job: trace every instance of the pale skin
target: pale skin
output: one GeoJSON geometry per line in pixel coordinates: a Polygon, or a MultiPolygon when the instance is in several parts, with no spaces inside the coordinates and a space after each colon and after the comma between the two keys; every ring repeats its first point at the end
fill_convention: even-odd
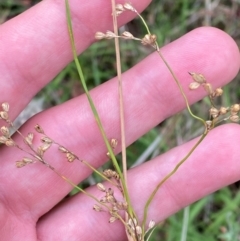
{"type": "MultiPolygon", "coordinates": [[[[20,169],[15,168],[15,162],[26,155],[15,149],[1,146],[0,193],[0,232],[1,240],[47,241],[54,240],[62,241],[89,240],[119,241],[125,238],[124,230],[120,222],[108,223],[109,217],[107,213],[96,213],[91,209],[95,202],[85,195],[80,194],[57,205],[67,194],[73,188],[40,162],[32,164],[20,169]]],[[[44,86],[72,60],[72,55],[67,30],[64,0],[45,0],[26,12],[0,26],[0,57],[1,61],[0,102],[10,102],[10,116],[13,120],[38,91],[44,86]]],[[[159,222],[180,209],[220,188],[236,181],[240,178],[239,146],[240,140],[240,127],[236,124],[226,124],[211,131],[208,136],[176,174],[167,181],[159,191],[150,207],[148,220],[159,222]]],[[[184,101],[169,72],[156,54],[152,54],[123,75],[125,93],[124,97],[125,107],[127,144],[131,143],[166,118],[185,108],[184,101]]],[[[187,88],[191,80],[188,71],[202,72],[214,88],[225,85],[233,79],[239,70],[240,58],[238,48],[232,39],[225,33],[213,28],[199,28],[162,48],[162,52],[177,75],[185,91],[190,103],[194,103],[206,95],[203,89],[191,92],[187,88]]],[[[24,135],[31,131],[36,123],[40,124],[47,134],[74,152],[97,168],[107,161],[105,147],[85,96],[82,95],[63,104],[43,112],[29,120],[21,129],[24,135]]],[[[155,186],[197,142],[193,140],[168,152],[141,166],[130,171],[128,179],[132,202],[137,213],[142,218],[144,204],[155,186]]],[[[74,32],[79,54],[94,42],[95,31],[104,31],[112,29],[110,1],[84,1],[70,0],[72,12],[74,32]]],[[[116,79],[113,79],[94,89],[91,93],[103,122],[108,137],[120,139],[117,87],[116,79]]],[[[90,170],[80,162],[68,163],[61,153],[55,149],[50,151],[47,159],[58,171],[77,184],[90,174],[90,170]]],[[[148,0],[141,1],[131,0],[132,4],[141,12],[149,3],[148,0]]],[[[124,13],[119,19],[120,24],[125,23],[135,16],[131,13],[124,13]]],[[[99,190],[94,188],[87,190],[99,197],[103,196],[99,190]]],[[[21,138],[16,136],[15,141],[21,144],[21,138]]],[[[5,123],[1,120],[1,127],[5,123]]],[[[116,151],[120,151],[119,145],[116,151]]]]}

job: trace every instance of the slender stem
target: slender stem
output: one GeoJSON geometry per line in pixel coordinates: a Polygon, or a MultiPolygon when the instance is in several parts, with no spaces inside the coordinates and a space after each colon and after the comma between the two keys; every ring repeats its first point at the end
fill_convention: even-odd
{"type": "MultiPolygon", "coordinates": [[[[122,77],[121,68],[121,61],[120,54],[119,39],[117,38],[115,38],[115,43],[116,63],[117,67],[118,87],[119,94],[120,114],[120,120],[121,140],[122,158],[123,174],[124,180],[127,187],[127,165],[126,150],[126,146],[125,127],[124,108],[123,99],[122,77]]],[[[118,27],[115,8],[115,1],[113,0],[111,0],[112,4],[112,10],[113,22],[114,32],[117,37],[118,35],[118,27]]]]}
{"type": "Polygon", "coordinates": [[[90,169],[96,173],[101,177],[113,185],[117,187],[117,184],[115,183],[100,172],[92,166],[87,162],[83,160],[78,160],[80,161],[85,165],[90,168],[90,169]]]}
{"type": "Polygon", "coordinates": [[[170,72],[174,79],[184,99],[188,110],[191,116],[196,119],[202,122],[204,125],[205,127],[205,121],[201,118],[193,114],[191,110],[186,96],[181,85],[180,84],[175,74],[170,66],[163,56],[158,45],[157,44],[156,42],[156,50],[166,66],[170,72]]]}
{"type": "Polygon", "coordinates": [[[147,201],[144,208],[144,215],[142,229],[144,234],[144,231],[147,218],[148,211],[150,204],[155,196],[160,187],[174,174],[176,173],[176,172],[179,168],[189,157],[198,146],[201,143],[208,133],[206,130],[205,132],[193,147],[185,157],[179,162],[177,164],[172,171],[167,174],[158,184],[147,201]]]}
{"type": "Polygon", "coordinates": [[[146,29],[148,34],[151,35],[151,33],[147,24],[144,19],[137,11],[136,9],[135,12],[139,17],[143,23],[146,29]]]}
{"type": "MultiPolygon", "coordinates": [[[[92,99],[90,95],[87,87],[82,69],[79,61],[77,57],[77,53],[75,45],[75,41],[74,39],[71,20],[71,16],[69,4],[68,0],[65,0],[66,7],[68,28],[71,45],[75,63],[78,71],[81,82],[87,97],[93,113],[99,129],[109,153],[114,166],[116,170],[120,177],[121,183],[122,181],[124,195],[126,199],[126,200],[130,205],[130,199],[127,188],[125,184],[123,175],[117,161],[110,144],[106,135],[102,124],[92,99]]],[[[130,208],[130,212],[131,216],[133,214],[133,210],[131,209],[130,208]]]]}

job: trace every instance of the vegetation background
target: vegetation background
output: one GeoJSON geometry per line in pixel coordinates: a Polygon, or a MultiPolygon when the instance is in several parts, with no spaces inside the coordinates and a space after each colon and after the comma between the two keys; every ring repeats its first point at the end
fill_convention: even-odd
{"type": "MultiPolygon", "coordinates": [[[[240,200],[239,183],[235,183],[216,192],[184,209],[161,223],[155,232],[151,240],[178,241],[240,241],[240,200]]],[[[148,23],[152,33],[157,35],[160,47],[168,43],[199,26],[213,26],[221,29],[233,37],[239,46],[240,42],[240,0],[153,0],[151,4],[142,15],[148,23]]],[[[129,167],[150,159],[157,155],[198,135],[202,132],[201,127],[190,118],[187,112],[183,112],[167,120],[152,130],[129,147],[127,153],[129,167]]],[[[75,65],[71,63],[46,87],[37,95],[16,121],[17,125],[21,125],[29,117],[39,111],[61,103],[82,93],[82,88],[79,83],[75,65]]],[[[115,57],[113,41],[99,41],[81,55],[81,62],[89,88],[93,88],[116,75],[115,57]]],[[[38,0],[0,0],[0,24],[16,16],[40,1],[38,0]]],[[[151,51],[133,42],[127,41],[121,43],[122,59],[122,69],[127,70],[143,58],[151,51]]],[[[233,82],[224,88],[224,95],[218,103],[228,107],[232,103],[239,103],[240,93],[240,75],[233,82]]],[[[143,36],[145,32],[140,22],[136,19],[121,28],[128,30],[136,36],[143,36]]],[[[204,99],[193,106],[195,112],[200,116],[208,117],[208,100],[204,99]]],[[[97,178],[93,175],[81,185],[87,186],[95,183],[97,178]]],[[[75,194],[74,190],[70,195],[75,194]]]]}

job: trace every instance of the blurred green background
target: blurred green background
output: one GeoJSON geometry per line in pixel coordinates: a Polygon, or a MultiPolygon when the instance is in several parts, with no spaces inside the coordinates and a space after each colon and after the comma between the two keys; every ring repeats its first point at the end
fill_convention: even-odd
{"type": "MultiPolygon", "coordinates": [[[[212,241],[216,240],[223,241],[240,241],[240,200],[239,183],[235,183],[195,203],[162,222],[153,235],[151,241],[163,240],[168,241],[212,241]]],[[[223,30],[233,37],[239,46],[240,42],[240,0],[153,0],[151,4],[143,14],[152,32],[156,34],[160,45],[165,45],[193,29],[200,26],[214,26],[223,30]]],[[[200,125],[191,119],[186,111],[183,112],[163,122],[129,147],[127,153],[129,167],[150,159],[202,133],[200,125]]],[[[31,104],[19,118],[19,125],[33,114],[44,109],[61,103],[84,92],[79,83],[75,65],[71,63],[46,87],[36,96],[31,104]]],[[[115,76],[116,71],[113,41],[100,41],[92,46],[81,55],[81,63],[87,79],[88,87],[92,88],[115,76]]],[[[0,20],[1,24],[31,7],[39,1],[35,0],[0,0],[0,20]]],[[[125,71],[145,57],[150,52],[133,41],[121,42],[122,50],[122,67],[125,71]]],[[[239,103],[240,94],[239,75],[235,80],[224,88],[224,95],[218,103],[219,105],[228,106],[232,103],[239,103]]],[[[143,36],[145,32],[143,27],[139,20],[135,19],[123,28],[129,30],[136,36],[143,36]]],[[[194,112],[206,119],[208,118],[208,100],[204,99],[193,106],[194,112]]],[[[86,186],[98,182],[98,177],[94,175],[80,185],[86,186]]]]}

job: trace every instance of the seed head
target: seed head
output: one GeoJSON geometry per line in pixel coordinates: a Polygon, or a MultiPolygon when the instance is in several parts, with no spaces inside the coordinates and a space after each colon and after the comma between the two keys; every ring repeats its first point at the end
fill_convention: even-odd
{"type": "Polygon", "coordinates": [[[2,126],[0,130],[3,135],[8,138],[9,138],[10,134],[8,127],[4,126],[2,126]]]}
{"type": "Polygon", "coordinates": [[[133,39],[134,37],[130,32],[126,31],[124,31],[121,35],[123,38],[128,39],[133,39]]]}
{"type": "Polygon", "coordinates": [[[110,144],[113,149],[115,149],[118,143],[118,140],[116,139],[111,139],[110,144]]]}
{"type": "Polygon", "coordinates": [[[16,167],[18,168],[20,168],[26,165],[25,164],[23,161],[16,161],[16,167]]]}
{"type": "Polygon", "coordinates": [[[49,137],[45,136],[41,138],[41,140],[43,143],[52,144],[53,142],[49,137]]]}
{"type": "Polygon", "coordinates": [[[119,16],[124,10],[125,12],[125,10],[122,4],[116,4],[115,11],[116,11],[116,15],[119,16]]]}
{"type": "Polygon", "coordinates": [[[76,158],[76,156],[72,153],[68,152],[67,154],[66,152],[66,155],[68,162],[73,162],[76,158]]]}
{"type": "Polygon", "coordinates": [[[136,226],[136,231],[137,235],[141,237],[142,233],[142,228],[140,226],[136,226]]]}
{"type": "Polygon", "coordinates": [[[116,217],[112,217],[109,219],[109,223],[111,223],[115,222],[118,218],[116,217]]]}
{"type": "Polygon", "coordinates": [[[152,34],[154,35],[147,34],[143,37],[145,38],[142,38],[141,43],[144,45],[149,45],[154,46],[156,41],[156,35],[152,34]]]}
{"type": "Polygon", "coordinates": [[[210,115],[214,118],[218,117],[219,115],[219,110],[215,108],[212,107],[209,111],[210,115]]]}
{"type": "Polygon", "coordinates": [[[27,165],[28,164],[34,163],[35,162],[31,159],[27,157],[25,157],[20,161],[16,161],[16,167],[19,168],[20,168],[27,165]]]}
{"type": "Polygon", "coordinates": [[[136,9],[129,3],[125,3],[123,6],[125,9],[131,11],[136,12],[136,9]]]}
{"type": "Polygon", "coordinates": [[[16,144],[10,137],[5,143],[6,146],[11,147],[16,146],[16,144]]]}
{"type": "Polygon", "coordinates": [[[29,133],[27,136],[27,138],[26,136],[24,140],[27,145],[31,146],[32,145],[33,137],[34,139],[34,134],[33,133],[29,133]]]}
{"type": "Polygon", "coordinates": [[[59,150],[63,153],[68,153],[69,152],[65,147],[61,146],[59,146],[58,149],[59,150]]]}
{"type": "Polygon", "coordinates": [[[230,119],[231,121],[236,123],[239,122],[240,119],[238,115],[234,115],[230,116],[230,119]]]}
{"type": "Polygon", "coordinates": [[[231,112],[236,113],[238,113],[240,109],[240,105],[239,104],[235,104],[231,106],[231,112]]]}
{"type": "Polygon", "coordinates": [[[202,74],[191,72],[188,73],[192,76],[192,77],[194,81],[200,84],[206,83],[206,79],[205,78],[202,74]]]}
{"type": "Polygon", "coordinates": [[[105,186],[101,183],[99,183],[98,182],[97,187],[100,191],[105,192],[106,190],[105,186]]]}
{"type": "Polygon", "coordinates": [[[111,31],[107,31],[105,37],[107,39],[112,39],[116,37],[118,36],[114,35],[116,34],[111,31]]]}
{"type": "Polygon", "coordinates": [[[118,209],[121,210],[127,210],[128,205],[127,202],[117,202],[116,204],[118,209]]]}
{"type": "Polygon", "coordinates": [[[10,111],[9,110],[9,106],[10,107],[8,103],[7,102],[3,102],[5,103],[2,103],[2,109],[6,112],[10,111]]]}
{"type": "Polygon", "coordinates": [[[104,33],[100,32],[96,32],[95,37],[95,39],[100,40],[105,38],[106,36],[104,33]]]}
{"type": "Polygon", "coordinates": [[[44,134],[44,131],[41,126],[37,124],[35,127],[35,129],[38,133],[43,134],[44,134]]]}
{"type": "Polygon", "coordinates": [[[205,120],[206,128],[208,131],[212,128],[212,121],[211,120],[207,120],[206,122],[205,120]]]}
{"type": "Polygon", "coordinates": [[[218,97],[222,95],[223,94],[223,90],[221,88],[217,88],[215,91],[215,96],[218,97]]]}
{"type": "Polygon", "coordinates": [[[9,138],[8,138],[5,136],[0,136],[0,143],[5,144],[6,142],[9,138]]]}
{"type": "Polygon", "coordinates": [[[200,85],[200,84],[196,82],[192,82],[191,84],[190,82],[189,89],[192,90],[193,90],[197,89],[200,85]]]}
{"type": "Polygon", "coordinates": [[[8,120],[8,113],[5,111],[1,111],[0,114],[0,119],[7,120],[8,120]]]}
{"type": "Polygon", "coordinates": [[[210,95],[213,93],[211,84],[209,83],[205,83],[207,84],[203,84],[203,86],[205,90],[210,96],[211,98],[214,97],[210,95]]]}
{"type": "Polygon", "coordinates": [[[154,227],[155,225],[155,223],[152,219],[149,223],[148,228],[150,229],[154,227]]]}
{"type": "Polygon", "coordinates": [[[96,204],[93,206],[93,209],[98,212],[103,211],[102,207],[96,204]]]}
{"type": "Polygon", "coordinates": [[[224,115],[228,112],[229,108],[223,107],[221,107],[219,111],[220,116],[221,115],[224,115]]]}

